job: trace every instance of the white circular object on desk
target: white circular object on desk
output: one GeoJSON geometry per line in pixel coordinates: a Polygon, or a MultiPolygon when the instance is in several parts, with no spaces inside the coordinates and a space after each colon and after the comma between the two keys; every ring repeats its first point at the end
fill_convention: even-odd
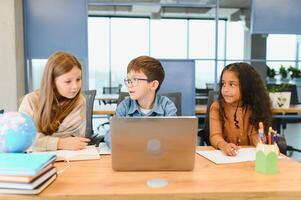
{"type": "Polygon", "coordinates": [[[147,185],[152,188],[159,188],[166,187],[168,185],[168,181],[164,179],[151,179],[147,181],[147,185]]]}

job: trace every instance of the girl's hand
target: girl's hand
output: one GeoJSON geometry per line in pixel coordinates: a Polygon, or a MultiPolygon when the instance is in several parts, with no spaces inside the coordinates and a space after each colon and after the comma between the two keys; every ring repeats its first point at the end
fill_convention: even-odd
{"type": "Polygon", "coordinates": [[[236,156],[238,151],[240,148],[240,147],[232,143],[226,143],[220,148],[226,155],[231,156],[236,156]]]}
{"type": "Polygon", "coordinates": [[[85,148],[90,140],[91,139],[79,137],[68,137],[66,138],[59,138],[57,147],[58,149],[71,150],[79,150],[85,148]]]}

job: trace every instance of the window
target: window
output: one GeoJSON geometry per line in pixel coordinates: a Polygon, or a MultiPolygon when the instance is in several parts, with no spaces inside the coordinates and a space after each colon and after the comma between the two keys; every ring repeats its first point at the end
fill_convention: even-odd
{"type": "Polygon", "coordinates": [[[31,69],[32,69],[31,73],[32,85],[29,87],[30,91],[33,91],[40,88],[42,78],[44,69],[47,62],[47,59],[32,59],[31,62],[31,69]]]}
{"type": "Polygon", "coordinates": [[[112,79],[111,86],[118,86],[119,84],[123,84],[123,80],[126,76],[126,71],[128,63],[134,58],[143,55],[149,55],[149,45],[148,41],[149,35],[148,29],[149,23],[148,19],[130,18],[112,18],[111,21],[111,77],[112,79]]]}
{"type": "Polygon", "coordinates": [[[296,53],[296,35],[289,35],[281,34],[282,35],[275,34],[269,34],[267,38],[267,60],[277,60],[275,61],[268,61],[267,64],[268,66],[274,68],[277,72],[282,64],[284,67],[288,67],[291,65],[295,65],[296,53]],[[291,62],[287,62],[287,59],[288,60],[292,60],[291,62]],[[278,61],[280,60],[286,60],[286,61],[278,61]]]}
{"type": "Polygon", "coordinates": [[[227,25],[227,31],[226,48],[227,46],[226,55],[226,59],[237,60],[243,60],[244,58],[244,24],[240,21],[236,22],[228,22],[227,25]]]}
{"type": "Polygon", "coordinates": [[[152,56],[156,58],[180,58],[184,59],[187,58],[187,20],[171,19],[164,19],[162,20],[151,20],[151,30],[150,41],[151,45],[150,50],[152,56]]]}
{"type": "Polygon", "coordinates": [[[89,17],[88,22],[88,44],[89,52],[88,50],[89,62],[89,89],[97,89],[99,94],[103,93],[102,92],[102,87],[109,85],[110,69],[110,47],[109,40],[110,42],[109,22],[109,18],[89,17]]]}
{"type": "MultiPolygon", "coordinates": [[[[189,58],[194,59],[214,59],[215,57],[215,21],[213,20],[189,20],[189,58]]],[[[219,45],[218,52],[219,58],[222,59],[224,58],[224,39],[225,23],[222,19],[219,22],[219,36],[218,47],[219,45]]]]}
{"type": "MultiPolygon", "coordinates": [[[[123,80],[126,75],[126,68],[131,59],[141,55],[149,55],[159,59],[196,59],[196,87],[205,87],[206,83],[214,83],[215,57],[215,20],[177,19],[168,19],[152,20],[147,18],[95,17],[89,17],[88,29],[89,33],[89,71],[90,83],[89,88],[93,89],[96,88],[101,94],[103,86],[116,86],[123,84],[123,80]]],[[[242,59],[244,50],[244,30],[243,23],[239,22],[229,22],[224,20],[220,20],[218,34],[219,34],[218,59],[242,59]]],[[[218,61],[218,76],[226,62],[218,61]]],[[[125,86],[121,90],[126,91],[125,86]]]]}

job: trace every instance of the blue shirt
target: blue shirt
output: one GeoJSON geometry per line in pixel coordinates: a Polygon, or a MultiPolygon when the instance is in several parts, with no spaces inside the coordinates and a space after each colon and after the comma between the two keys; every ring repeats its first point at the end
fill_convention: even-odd
{"type": "MultiPolygon", "coordinates": [[[[126,97],[118,106],[116,110],[116,116],[119,117],[125,117],[154,116],[176,116],[177,109],[173,102],[167,97],[158,95],[156,95],[153,108],[146,114],[142,113],[136,100],[132,100],[130,97],[126,97]]],[[[105,141],[108,146],[111,147],[111,140],[110,131],[105,132],[105,141]]]]}

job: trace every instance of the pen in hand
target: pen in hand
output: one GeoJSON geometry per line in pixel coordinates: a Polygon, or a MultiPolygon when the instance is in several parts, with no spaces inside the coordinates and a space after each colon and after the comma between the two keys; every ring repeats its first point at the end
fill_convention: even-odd
{"type": "Polygon", "coordinates": [[[240,138],[238,138],[236,144],[238,146],[240,146],[240,141],[241,143],[240,138]]]}
{"type": "Polygon", "coordinates": [[[237,149],[236,148],[236,153],[238,153],[238,151],[240,148],[241,141],[240,138],[238,138],[236,143],[237,149]]]}
{"type": "Polygon", "coordinates": [[[236,156],[238,152],[239,148],[240,147],[233,143],[228,143],[228,145],[230,148],[230,152],[225,152],[227,155],[232,156],[236,156]]]}

